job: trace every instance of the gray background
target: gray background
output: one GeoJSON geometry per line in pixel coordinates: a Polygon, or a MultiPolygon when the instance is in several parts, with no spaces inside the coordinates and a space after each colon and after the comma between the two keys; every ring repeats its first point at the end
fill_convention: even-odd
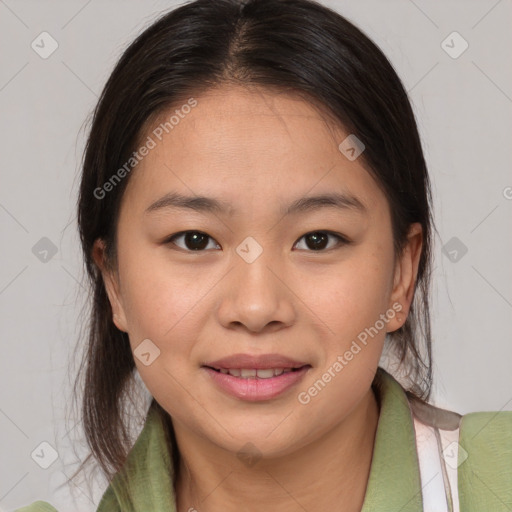
{"type": "MultiPolygon", "coordinates": [[[[10,510],[39,499],[51,501],[59,510],[94,511],[106,483],[100,478],[94,483],[55,489],[75,468],[74,463],[86,452],[76,420],[69,408],[70,385],[74,375],[73,352],[79,333],[79,314],[85,298],[80,284],[83,277],[75,225],[75,204],[78,168],[84,141],[83,125],[122,49],[163,10],[176,4],[163,1],[30,1],[0,0],[0,100],[1,158],[0,219],[2,245],[0,275],[1,354],[0,361],[0,510],[10,510]],[[59,43],[56,51],[44,60],[30,45],[45,30],[59,43]],[[39,446],[44,440],[55,448],[59,458],[45,470],[31,456],[34,450],[48,458],[52,451],[39,446]]],[[[464,413],[479,410],[512,410],[512,345],[510,337],[512,299],[511,240],[512,178],[511,174],[512,68],[510,61],[512,4],[510,0],[428,2],[419,0],[326,2],[356,23],[385,51],[410,93],[433,182],[436,221],[440,236],[436,239],[433,312],[435,376],[434,403],[464,413]],[[459,53],[463,41],[451,33],[457,31],[470,45],[457,59],[446,52],[459,53]]],[[[50,48],[50,40],[45,39],[45,52],[50,48]]]]}

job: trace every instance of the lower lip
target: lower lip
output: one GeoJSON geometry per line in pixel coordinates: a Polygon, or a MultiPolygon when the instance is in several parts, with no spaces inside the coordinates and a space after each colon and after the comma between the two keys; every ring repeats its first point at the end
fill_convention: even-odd
{"type": "Polygon", "coordinates": [[[203,367],[218,386],[224,391],[230,395],[243,400],[250,401],[261,401],[273,399],[285,392],[302,380],[307,372],[311,367],[305,366],[295,371],[289,372],[273,377],[267,379],[235,377],[229,374],[224,374],[207,367],[203,367]]]}

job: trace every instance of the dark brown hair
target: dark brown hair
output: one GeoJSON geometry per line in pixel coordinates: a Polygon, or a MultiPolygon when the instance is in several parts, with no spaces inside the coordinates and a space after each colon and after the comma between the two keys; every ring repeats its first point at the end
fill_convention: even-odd
{"type": "MultiPolygon", "coordinates": [[[[315,2],[306,0],[197,0],[166,13],[133,41],[121,57],[104,88],[94,113],[84,155],[78,206],[78,223],[86,270],[92,287],[90,307],[87,320],[88,342],[74,390],[83,390],[81,410],[86,439],[93,456],[109,479],[122,467],[130,447],[126,409],[131,399],[129,391],[134,380],[135,365],[127,334],[118,330],[112,320],[112,312],[101,275],[92,258],[93,243],[99,238],[105,242],[109,265],[116,266],[116,228],[120,204],[130,173],[101,198],[97,192],[128,160],[143,136],[148,122],[194,95],[224,84],[254,85],[300,95],[306,100],[323,106],[340,125],[364,142],[366,149],[360,158],[386,195],[391,211],[395,252],[399,255],[411,223],[418,222],[423,226],[423,245],[412,308],[404,325],[386,340],[410,378],[409,395],[428,401],[432,378],[429,302],[432,219],[429,177],[413,112],[406,92],[393,67],[378,47],[360,30],[339,14],[315,2]]],[[[169,435],[177,475],[178,454],[168,415],[159,409],[170,430],[169,435]]]]}

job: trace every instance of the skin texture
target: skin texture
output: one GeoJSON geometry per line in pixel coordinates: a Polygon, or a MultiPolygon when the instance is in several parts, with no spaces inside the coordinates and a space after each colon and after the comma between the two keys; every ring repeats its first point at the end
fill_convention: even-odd
{"type": "Polygon", "coordinates": [[[103,274],[118,328],[128,333],[133,351],[144,339],[151,339],[161,353],[148,367],[135,357],[136,366],[149,391],[172,417],[182,461],[177,491],[178,510],[225,511],[361,510],[369,473],[379,410],[371,385],[382,351],[385,334],[404,324],[412,299],[421,247],[421,226],[413,223],[404,253],[394,255],[389,205],[383,193],[359,160],[349,161],[337,147],[349,135],[302,99],[261,89],[223,86],[196,97],[198,104],[144,159],[133,173],[122,200],[118,229],[118,263],[113,272],[106,269],[102,240],[96,242],[93,255],[103,274]],[[210,379],[202,364],[237,353],[259,354],[278,353],[312,365],[299,384],[271,401],[249,402],[225,394],[210,379]],[[324,374],[360,334],[397,302],[402,308],[308,404],[303,404],[296,398],[324,374]],[[298,198],[333,192],[351,193],[367,208],[364,214],[353,208],[338,209],[327,207],[284,217],[279,208],[298,198]],[[232,205],[227,214],[167,208],[144,213],[150,205],[169,192],[214,197],[232,205]],[[203,251],[191,251],[183,236],[167,241],[171,235],[189,230],[208,234],[203,251]],[[264,252],[249,264],[235,250],[248,237],[254,237],[264,252]],[[326,230],[342,235],[351,242],[345,245],[331,235],[320,251],[303,235],[326,230]],[[250,441],[261,458],[251,466],[239,459],[236,453],[250,441]]]}

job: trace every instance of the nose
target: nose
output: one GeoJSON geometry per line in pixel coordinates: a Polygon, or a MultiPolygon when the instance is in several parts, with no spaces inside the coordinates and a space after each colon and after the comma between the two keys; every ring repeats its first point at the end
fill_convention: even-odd
{"type": "Polygon", "coordinates": [[[248,263],[241,258],[235,262],[235,268],[225,277],[221,291],[222,297],[217,313],[219,322],[227,329],[245,329],[253,333],[274,332],[294,323],[296,316],[296,308],[294,302],[293,284],[287,282],[284,267],[267,257],[268,251],[264,251],[255,261],[248,263]]]}

